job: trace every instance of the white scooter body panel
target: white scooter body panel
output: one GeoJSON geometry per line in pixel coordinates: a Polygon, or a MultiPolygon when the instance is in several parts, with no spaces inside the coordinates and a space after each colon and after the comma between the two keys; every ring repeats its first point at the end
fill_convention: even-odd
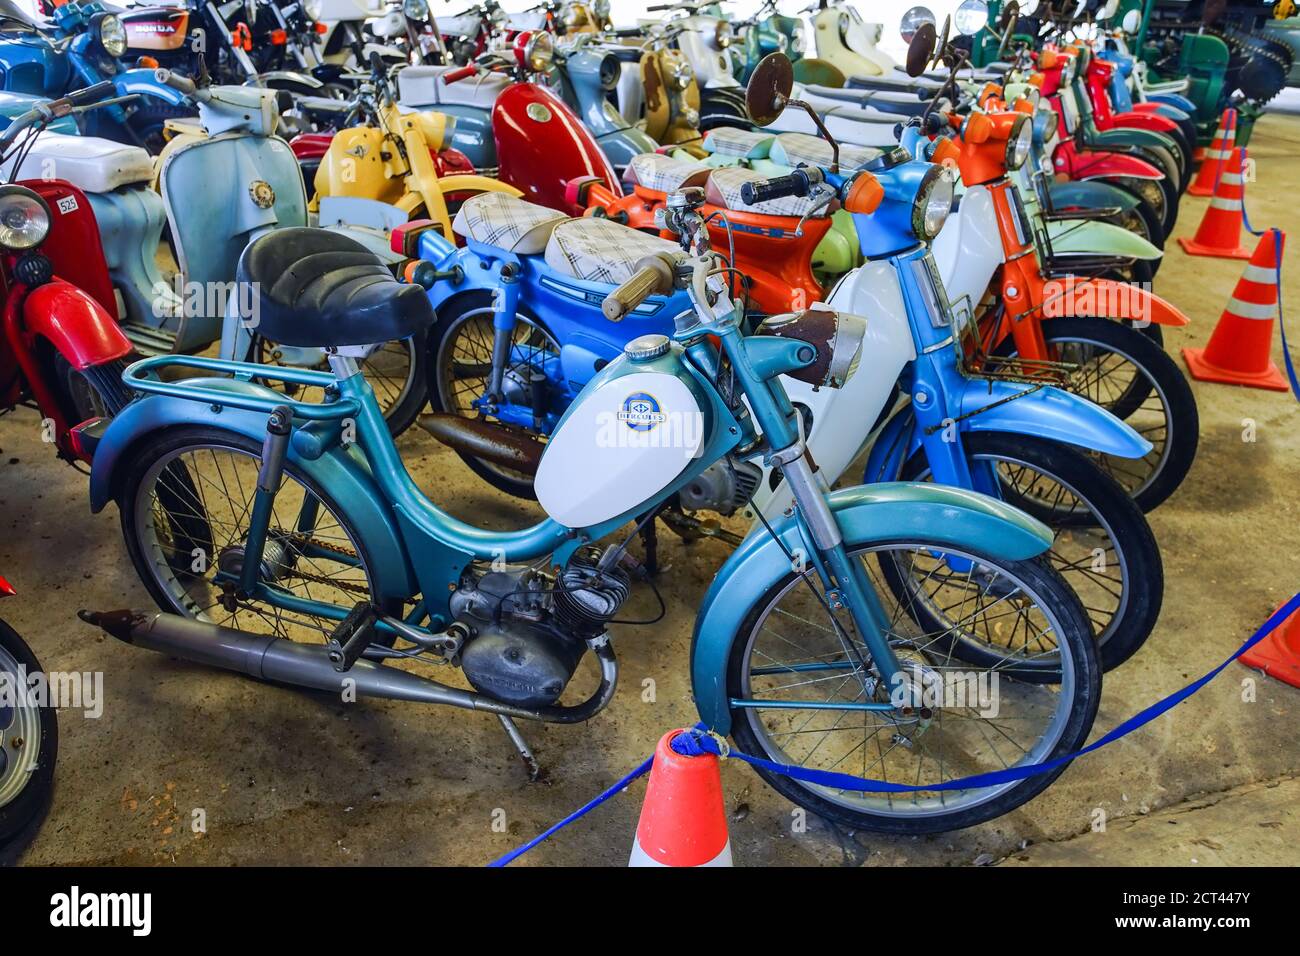
{"type": "Polygon", "coordinates": [[[999,227],[991,196],[985,186],[977,185],[966,189],[957,208],[951,213],[931,246],[931,251],[950,302],[960,309],[964,298],[972,311],[984,296],[995,272],[1004,259],[999,227]]]}
{"type": "Polygon", "coordinates": [[[619,375],[581,393],[546,446],[534,483],[538,501],[547,514],[568,528],[588,528],[616,517],[653,498],[679,476],[704,445],[704,415],[696,397],[680,377],[661,371],[645,371],[619,375]]]}
{"type": "MultiPolygon", "coordinates": [[[[839,479],[867,442],[870,430],[893,393],[893,388],[907,363],[916,359],[915,347],[896,270],[886,262],[868,263],[846,274],[828,296],[827,304],[841,311],[868,317],[859,366],[843,388],[815,388],[803,382],[786,377],[781,380],[792,402],[810,409],[813,423],[806,442],[823,480],[829,484],[839,479]]],[[[754,495],[754,504],[769,521],[792,505],[793,497],[786,482],[782,481],[775,491],[770,489],[770,469],[765,469],[764,477],[754,495]]]]}
{"type": "Polygon", "coordinates": [[[694,72],[697,84],[702,89],[727,88],[741,87],[733,74],[730,48],[719,48],[714,38],[719,20],[715,17],[693,16],[680,21],[687,28],[675,38],[677,45],[694,72]]]}

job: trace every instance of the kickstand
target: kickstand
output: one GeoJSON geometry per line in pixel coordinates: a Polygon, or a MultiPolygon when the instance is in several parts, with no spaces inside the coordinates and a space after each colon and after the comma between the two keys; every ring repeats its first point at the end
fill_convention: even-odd
{"type": "Polygon", "coordinates": [[[541,779],[542,773],[540,766],[519,729],[512,718],[502,714],[497,714],[499,719],[508,736],[518,752],[527,771],[530,782],[536,782],[541,779]]]}
{"type": "Polygon", "coordinates": [[[653,577],[658,575],[659,569],[657,552],[658,548],[657,517],[652,517],[643,524],[640,531],[645,555],[644,565],[647,575],[653,577]]]}

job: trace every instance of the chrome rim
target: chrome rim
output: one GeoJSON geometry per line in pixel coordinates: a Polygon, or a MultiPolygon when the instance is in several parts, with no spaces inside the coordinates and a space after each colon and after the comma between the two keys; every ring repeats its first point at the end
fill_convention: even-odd
{"type": "MultiPolygon", "coordinates": [[[[383,414],[387,416],[407,399],[417,385],[415,381],[416,365],[416,342],[411,338],[383,343],[360,363],[360,370],[374,392],[376,400],[383,414]]],[[[324,399],[323,388],[271,382],[271,386],[279,388],[299,401],[321,403],[324,399]]],[[[281,364],[274,344],[262,339],[260,361],[264,364],[281,364]]]]}
{"type": "MultiPolygon", "coordinates": [[[[1018,576],[957,549],[936,553],[930,544],[904,543],[856,551],[886,613],[889,639],[906,671],[952,681],[955,695],[964,681],[983,681],[996,708],[942,704],[924,712],[845,710],[843,704],[890,698],[874,675],[868,652],[847,615],[838,616],[842,633],[833,628],[826,609],[799,577],[794,578],[768,603],[745,642],[739,685],[742,698],[817,705],[817,709],[745,707],[742,714],[767,756],[777,762],[918,786],[1045,760],[1054,752],[1071,720],[1077,677],[1074,655],[1057,653],[1060,622],[1056,612],[1018,576]],[[1056,684],[1023,682],[1007,673],[1050,657],[1055,663],[1056,684]],[[973,665],[954,656],[953,647],[961,642],[976,642],[1001,656],[992,666],[973,665]],[[884,579],[886,561],[910,578],[909,599],[900,601],[884,579]],[[909,603],[913,598],[926,602],[925,615],[909,603]],[[967,565],[966,573],[953,571],[953,564],[967,565]],[[935,622],[927,631],[919,619],[935,622]]],[[[907,794],[871,794],[801,783],[830,802],[854,811],[912,819],[944,815],[982,805],[1020,784],[1014,781],[978,790],[924,791],[907,794]]]]}
{"type": "MultiPolygon", "coordinates": [[[[42,740],[41,710],[24,699],[16,699],[13,705],[0,704],[0,808],[15,801],[27,786],[33,773],[37,769],[42,740]]],[[[4,647],[0,645],[0,673],[8,680],[17,681],[20,665],[16,658],[4,647]]]]}

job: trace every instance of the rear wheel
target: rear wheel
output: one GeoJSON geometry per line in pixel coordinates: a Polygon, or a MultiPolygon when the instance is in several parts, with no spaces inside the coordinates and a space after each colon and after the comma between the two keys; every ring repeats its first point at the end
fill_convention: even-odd
{"type": "MultiPolygon", "coordinates": [[[[18,694],[0,698],[0,861],[11,862],[37,828],[50,804],[58,746],[58,729],[55,709],[18,694]]],[[[29,647],[7,623],[0,619],[0,673],[11,688],[17,688],[24,672],[29,675],[41,672],[41,666],[29,647]]]]}
{"type": "MultiPolygon", "coordinates": [[[[887,635],[908,685],[943,689],[936,706],[879,710],[847,709],[860,704],[892,702],[903,688],[888,687],[846,612],[833,613],[824,595],[814,594],[815,577],[789,573],[750,608],[733,642],[726,672],[733,738],[741,750],[779,763],[912,785],[937,784],[980,773],[1047,761],[1079,749],[1086,739],[1097,709],[1102,681],[1090,629],[1074,594],[1042,561],[1006,561],[973,551],[961,551],[921,540],[851,547],[884,611],[887,635]],[[955,645],[971,642],[1002,647],[1001,662],[990,667],[971,664],[952,653],[955,645]],[[1044,682],[1020,680],[1020,668],[1043,654],[1046,640],[1055,656],[1054,674],[1044,682]],[[883,578],[885,565],[910,583],[902,600],[883,578]],[[912,608],[920,602],[935,610],[925,625],[912,608]],[[967,573],[951,572],[949,561],[970,567],[967,573]]],[[[909,834],[941,832],[969,826],[1003,815],[1043,791],[1064,769],[979,789],[868,794],[804,782],[760,768],[758,772],[778,793],[820,815],[858,829],[909,834]]]]}

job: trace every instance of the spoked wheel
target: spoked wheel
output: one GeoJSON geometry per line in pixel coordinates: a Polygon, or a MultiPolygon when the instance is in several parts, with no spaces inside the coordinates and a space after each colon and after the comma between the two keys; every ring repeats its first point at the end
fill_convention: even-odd
{"type": "MultiPolygon", "coordinates": [[[[434,410],[472,419],[498,420],[487,411],[474,404],[488,394],[492,372],[494,334],[492,305],[489,296],[473,293],[443,305],[429,342],[429,401],[434,410]]],[[[561,346],[540,321],[519,311],[515,330],[515,345],[503,378],[504,401],[521,408],[536,407],[535,402],[547,400],[535,391],[550,388],[545,366],[558,360],[561,346]]],[[[460,453],[461,457],[474,472],[500,490],[520,498],[535,499],[532,475],[476,456],[460,453]]],[[[529,435],[541,444],[546,436],[530,431],[529,435]]]]}
{"type": "MultiPolygon", "coordinates": [[[[1044,321],[1042,329],[1053,359],[1079,366],[1065,386],[1123,419],[1154,446],[1141,460],[1096,453],[1091,456],[1132,496],[1146,513],[1167,499],[1183,481],[1194,460],[1199,440],[1199,415],[1190,386],[1174,361],[1146,335],[1126,325],[1106,319],[1066,317],[1044,321]]],[[[1004,354],[1015,355],[1014,345],[1009,338],[998,349],[1004,354]]]]}
{"type": "MultiPolygon", "coordinates": [[[[219,572],[238,578],[247,539],[262,446],[239,434],[201,426],[189,426],[171,430],[136,457],[123,477],[118,502],[128,553],[141,579],[160,609],[234,628],[321,644],[337,622],[305,611],[291,611],[241,597],[234,586],[215,580],[219,572]]],[[[361,600],[376,601],[370,564],[349,518],[328,493],[290,463],[286,463],[259,569],[259,579],[295,599],[319,601],[350,609],[361,600]]]]}
{"type": "Polygon", "coordinates": [[[1152,240],[1163,249],[1165,240],[1170,235],[1176,222],[1179,196],[1172,183],[1166,179],[1155,180],[1132,177],[1118,177],[1109,181],[1139,197],[1154,213],[1158,220],[1164,238],[1160,241],[1152,240]]]}
{"type": "MultiPolygon", "coordinates": [[[[900,663],[906,687],[887,687],[847,613],[830,611],[803,577],[792,572],[752,606],[732,647],[727,674],[733,737],[741,749],[780,763],[917,786],[942,783],[975,774],[1046,761],[1078,749],[1086,739],[1099,703],[1100,673],[1088,623],[1072,592],[1046,564],[1036,561],[1014,562],[913,540],[854,549],[882,606],[889,640],[900,663]],[[996,662],[977,666],[954,652],[961,646],[984,649],[996,662]],[[883,578],[886,567],[909,583],[901,599],[883,578]],[[861,710],[862,703],[894,703],[888,710],[861,710]],[[1050,675],[1036,665],[1046,656],[1051,658],[1050,675]]],[[[909,834],[949,831],[993,819],[1028,801],[1051,783],[1063,768],[1042,775],[980,789],[902,793],[863,793],[807,783],[759,769],[766,782],[800,806],[855,828],[909,834]]]]}
{"type": "MultiPolygon", "coordinates": [[[[1078,597],[1092,625],[1103,670],[1109,670],[1131,657],[1148,638],[1158,618],[1163,598],[1163,567],[1158,545],[1142,512],[1122,488],[1085,455],[1067,446],[1019,435],[974,431],[961,437],[972,466],[986,465],[996,474],[1001,498],[1047,524],[1055,534],[1048,556],[1051,564],[1078,597]]],[[[929,480],[932,476],[923,451],[916,454],[905,465],[903,477],[909,480],[929,480]]],[[[996,662],[997,658],[980,653],[970,659],[985,666],[996,662]]],[[[890,583],[901,596],[904,579],[889,577],[890,583]]],[[[1043,657],[1039,666],[1051,668],[1051,657],[1043,657]]]]}
{"type": "MultiPolygon", "coordinates": [[[[56,710],[21,695],[7,695],[0,703],[0,860],[8,861],[10,853],[15,854],[22,846],[5,846],[23,834],[19,844],[27,842],[26,835],[34,832],[48,806],[52,791],[58,744],[56,710]]],[[[24,641],[6,622],[0,620],[0,672],[11,688],[17,688],[21,671],[30,675],[41,672],[40,664],[24,641]]]]}
{"type": "MultiPolygon", "coordinates": [[[[392,435],[396,437],[406,430],[418,417],[426,402],[426,332],[420,332],[410,338],[383,343],[360,364],[361,372],[371,386],[392,435]]],[[[288,383],[270,382],[269,384],[299,401],[322,402],[322,389],[288,383]]],[[[261,364],[282,365],[280,352],[275,344],[257,335],[254,347],[255,361],[261,364]]]]}

